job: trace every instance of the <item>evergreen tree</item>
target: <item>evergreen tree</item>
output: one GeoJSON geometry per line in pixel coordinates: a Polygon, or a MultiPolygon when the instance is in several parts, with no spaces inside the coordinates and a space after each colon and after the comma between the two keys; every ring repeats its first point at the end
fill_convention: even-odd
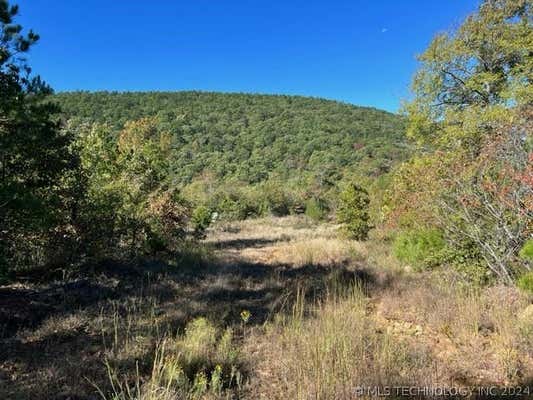
{"type": "Polygon", "coordinates": [[[4,265],[30,244],[36,244],[28,238],[43,240],[43,234],[58,223],[59,218],[58,205],[61,200],[60,179],[66,170],[72,166],[73,160],[68,149],[70,141],[69,137],[61,133],[57,120],[54,116],[59,112],[58,107],[44,100],[52,91],[38,76],[32,77],[30,68],[24,56],[40,37],[31,30],[25,35],[22,31],[22,27],[14,22],[19,7],[10,5],[6,0],[0,0],[0,194],[0,262],[4,265]]]}
{"type": "Polygon", "coordinates": [[[337,212],[337,218],[340,223],[343,224],[343,228],[350,237],[357,240],[366,240],[371,227],[369,221],[369,207],[370,201],[368,193],[364,188],[356,184],[352,184],[342,191],[339,198],[340,202],[337,212]]]}

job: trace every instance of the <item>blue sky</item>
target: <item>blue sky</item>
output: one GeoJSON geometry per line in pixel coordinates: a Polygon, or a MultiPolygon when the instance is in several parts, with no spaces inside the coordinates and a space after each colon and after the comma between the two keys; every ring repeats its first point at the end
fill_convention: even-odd
{"type": "Polygon", "coordinates": [[[321,97],[396,111],[402,98],[408,95],[409,82],[416,68],[415,56],[424,50],[434,34],[457,26],[466,15],[475,10],[478,1],[462,0],[313,1],[268,0],[258,1],[209,0],[173,1],[169,0],[18,0],[21,14],[18,20],[25,28],[32,28],[41,35],[41,41],[30,52],[30,62],[35,72],[41,75],[56,91],[73,90],[196,90],[292,94],[321,97]]]}

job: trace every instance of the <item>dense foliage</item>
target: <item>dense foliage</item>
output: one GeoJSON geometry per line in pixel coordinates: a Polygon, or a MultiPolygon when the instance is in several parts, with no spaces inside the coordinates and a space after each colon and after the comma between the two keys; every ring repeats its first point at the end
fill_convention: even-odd
{"type": "Polygon", "coordinates": [[[337,219],[343,226],[346,233],[352,238],[358,240],[366,240],[371,227],[370,222],[369,207],[370,201],[368,193],[364,188],[356,184],[349,184],[345,189],[341,191],[339,198],[339,203],[337,211],[337,219]]]}
{"type": "Polygon", "coordinates": [[[52,90],[37,77],[33,77],[24,55],[39,38],[34,32],[22,33],[22,27],[14,22],[19,9],[1,0],[0,5],[0,218],[0,277],[8,262],[39,262],[46,246],[60,236],[60,227],[65,221],[65,216],[61,211],[64,204],[67,190],[65,185],[66,173],[76,165],[76,158],[69,150],[70,138],[59,131],[56,115],[58,110],[54,104],[45,101],[45,98],[52,90]]]}
{"type": "Polygon", "coordinates": [[[420,57],[421,66],[413,82],[414,100],[406,106],[409,121],[408,134],[422,146],[416,156],[398,169],[389,192],[389,221],[404,230],[438,229],[446,239],[449,249],[445,253],[449,260],[461,260],[460,265],[473,272],[481,260],[487,276],[509,283],[530,266],[519,259],[518,252],[533,232],[533,177],[532,105],[533,54],[530,49],[533,38],[531,3],[524,0],[483,1],[477,13],[471,15],[454,33],[438,35],[420,57]]]}
{"type": "MultiPolygon", "coordinates": [[[[140,253],[151,253],[169,248],[176,248],[177,242],[184,237],[189,214],[189,206],[181,197],[178,190],[169,181],[169,162],[170,140],[167,132],[160,129],[153,119],[147,118],[132,122],[128,122],[116,138],[111,136],[107,130],[98,126],[85,126],[75,128],[76,146],[81,158],[80,179],[85,185],[82,191],[84,199],[75,224],[85,246],[83,253],[102,256],[114,254],[120,249],[126,250],[133,255],[140,253]]],[[[65,130],[74,130],[70,125],[65,130]]]]}
{"type": "Polygon", "coordinates": [[[108,124],[116,133],[128,122],[146,117],[155,117],[160,128],[168,131],[171,136],[170,162],[174,181],[181,184],[188,183],[206,171],[211,171],[216,179],[235,180],[254,185],[275,175],[284,180],[293,179],[319,185],[333,185],[350,169],[369,176],[386,173],[396,161],[405,157],[404,124],[400,117],[383,111],[319,99],[293,96],[279,96],[193,92],[151,93],[76,92],[56,94],[55,98],[63,110],[66,119],[72,119],[74,123],[95,122],[108,124]]]}
{"type": "MultiPolygon", "coordinates": [[[[59,94],[54,97],[63,110],[64,119],[69,121],[69,129],[75,137],[81,137],[86,129],[102,131],[110,144],[119,141],[125,128],[148,118],[153,126],[152,133],[164,132],[168,147],[164,152],[165,168],[154,168],[164,175],[168,187],[178,190],[190,204],[201,209],[193,220],[194,228],[200,235],[208,219],[207,210],[222,219],[241,219],[269,214],[280,215],[305,212],[313,219],[324,219],[337,204],[340,182],[357,180],[374,190],[373,182],[410,154],[410,148],[405,144],[403,119],[387,112],[319,99],[293,96],[278,96],[189,92],[163,93],[159,92],[145,93],[76,92],[59,94]],[[198,222],[201,213],[203,222],[198,222]]],[[[152,141],[149,131],[141,140],[152,141]]],[[[91,154],[93,145],[86,143],[86,151],[91,154]]]]}
{"type": "Polygon", "coordinates": [[[402,261],[407,263],[415,269],[424,269],[436,266],[442,258],[439,261],[439,257],[442,257],[442,251],[445,244],[440,231],[433,229],[427,229],[425,230],[412,230],[400,233],[396,238],[393,247],[396,257],[402,261]]]}
{"type": "Polygon", "coordinates": [[[529,0],[486,0],[456,31],[438,35],[420,57],[420,68],[413,81],[413,100],[405,105],[406,118],[375,109],[307,97],[193,92],[97,93],[79,92],[55,94],[53,103],[45,99],[52,91],[37,78],[31,78],[27,62],[21,57],[39,37],[31,31],[23,36],[21,27],[12,22],[18,9],[0,0],[0,160],[1,176],[0,199],[0,261],[14,265],[53,263],[72,264],[74,260],[121,255],[137,256],[178,249],[188,237],[202,238],[212,221],[304,213],[316,220],[326,219],[334,213],[346,232],[354,239],[365,240],[373,226],[384,221],[396,230],[394,248],[399,259],[418,269],[450,264],[470,280],[530,284],[531,238],[533,231],[533,93],[532,12],[529,0]]]}
{"type": "Polygon", "coordinates": [[[399,116],[374,109],[357,107],[337,102],[303,97],[188,92],[172,93],[63,93],[54,96],[55,103],[44,100],[52,91],[37,78],[29,78],[30,69],[21,56],[39,37],[32,32],[22,36],[22,28],[11,21],[18,10],[3,1],[0,8],[2,21],[1,73],[2,95],[1,101],[2,179],[1,195],[2,229],[1,259],[13,269],[44,264],[66,267],[84,260],[120,256],[131,257],[177,249],[189,234],[200,239],[211,222],[217,219],[241,219],[268,214],[283,215],[306,212],[311,218],[324,219],[335,206],[340,181],[357,179],[367,184],[387,172],[398,162],[406,158],[409,150],[404,141],[404,121],[399,116]]]}

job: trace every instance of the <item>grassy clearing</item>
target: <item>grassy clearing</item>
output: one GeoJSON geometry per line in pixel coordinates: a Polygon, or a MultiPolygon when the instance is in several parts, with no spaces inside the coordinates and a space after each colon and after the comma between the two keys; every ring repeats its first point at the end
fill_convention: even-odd
{"type": "Polygon", "coordinates": [[[182,399],[332,399],[352,399],[357,386],[427,386],[454,387],[531,384],[533,376],[533,306],[528,295],[508,287],[477,288],[461,284],[452,273],[406,271],[396,262],[386,237],[379,231],[365,244],[338,238],[337,226],[291,217],[244,221],[214,228],[201,248],[190,247],[180,258],[166,264],[147,261],[141,266],[104,265],[94,269],[90,278],[78,278],[74,283],[50,285],[28,283],[22,287],[3,287],[0,298],[11,302],[1,305],[35,317],[31,324],[24,325],[15,315],[7,313],[11,325],[4,325],[0,361],[0,392],[13,399],[90,398],[99,392],[104,399],[139,400],[182,399]],[[186,262],[200,254],[201,263],[186,262]]]}

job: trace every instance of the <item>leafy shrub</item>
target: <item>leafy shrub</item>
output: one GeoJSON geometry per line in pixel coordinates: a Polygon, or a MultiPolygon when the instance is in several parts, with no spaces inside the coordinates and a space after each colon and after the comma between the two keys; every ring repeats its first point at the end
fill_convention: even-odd
{"type": "Polygon", "coordinates": [[[366,240],[371,227],[369,223],[369,205],[370,201],[368,193],[364,188],[356,184],[352,184],[340,193],[340,203],[337,212],[337,218],[340,223],[343,224],[343,228],[350,237],[357,240],[366,240]]]}
{"type": "Polygon", "coordinates": [[[517,281],[517,286],[524,291],[530,294],[533,294],[533,270],[522,275],[517,281]]]}
{"type": "Polygon", "coordinates": [[[250,187],[245,189],[243,188],[240,193],[241,197],[239,202],[240,206],[240,213],[243,217],[242,219],[258,217],[264,214],[264,212],[262,209],[261,195],[257,189],[253,187],[250,187]]]}
{"type": "Polygon", "coordinates": [[[177,190],[167,190],[165,191],[157,191],[150,194],[147,199],[144,208],[144,213],[141,214],[139,223],[147,233],[147,237],[157,237],[164,249],[176,249],[179,242],[185,238],[185,229],[189,215],[189,209],[188,205],[180,196],[177,190]]]}
{"type": "Polygon", "coordinates": [[[198,206],[193,212],[191,217],[191,221],[194,231],[195,237],[201,237],[205,236],[205,232],[211,223],[212,219],[212,214],[210,209],[204,206],[198,206]]]}
{"type": "Polygon", "coordinates": [[[531,239],[526,241],[519,253],[520,257],[528,261],[533,261],[533,239],[531,239]]]}
{"type": "Polygon", "coordinates": [[[318,221],[323,220],[327,216],[328,210],[327,204],[324,200],[317,198],[310,198],[305,203],[305,214],[312,219],[318,221]]]}
{"type": "Polygon", "coordinates": [[[259,194],[255,188],[245,187],[234,185],[224,185],[217,190],[211,197],[207,205],[210,209],[219,213],[221,219],[226,221],[239,220],[243,220],[247,218],[258,216],[262,214],[262,205],[259,194]]]}
{"type": "Polygon", "coordinates": [[[239,201],[239,197],[236,193],[228,192],[219,192],[215,194],[212,203],[213,207],[220,215],[222,219],[229,220],[239,220],[245,218],[245,213],[239,201]]]}
{"type": "Polygon", "coordinates": [[[490,283],[495,277],[486,267],[484,263],[478,247],[471,241],[463,240],[455,243],[453,247],[447,245],[440,253],[439,251],[434,259],[435,263],[447,263],[465,280],[477,286],[483,286],[490,283]]]}
{"type": "Polygon", "coordinates": [[[283,187],[282,183],[278,182],[268,181],[261,187],[264,201],[263,202],[263,213],[269,213],[276,216],[282,216],[289,215],[292,208],[292,202],[291,198],[283,187]]]}
{"type": "Polygon", "coordinates": [[[92,125],[81,128],[75,133],[77,139],[76,144],[80,155],[81,169],[80,174],[86,182],[87,189],[77,205],[77,216],[74,224],[88,255],[98,258],[108,256],[122,256],[120,249],[131,256],[146,253],[153,253],[165,250],[175,250],[181,241],[185,238],[186,228],[190,214],[189,205],[176,187],[169,185],[168,144],[168,133],[158,128],[155,119],[142,119],[137,121],[128,122],[117,138],[112,135],[107,126],[92,125]]]}
{"type": "Polygon", "coordinates": [[[440,231],[433,229],[422,229],[420,230],[408,231],[400,233],[397,237],[394,243],[394,253],[399,260],[410,264],[416,269],[424,269],[436,266],[442,258],[442,253],[445,248],[445,242],[440,231]]]}

